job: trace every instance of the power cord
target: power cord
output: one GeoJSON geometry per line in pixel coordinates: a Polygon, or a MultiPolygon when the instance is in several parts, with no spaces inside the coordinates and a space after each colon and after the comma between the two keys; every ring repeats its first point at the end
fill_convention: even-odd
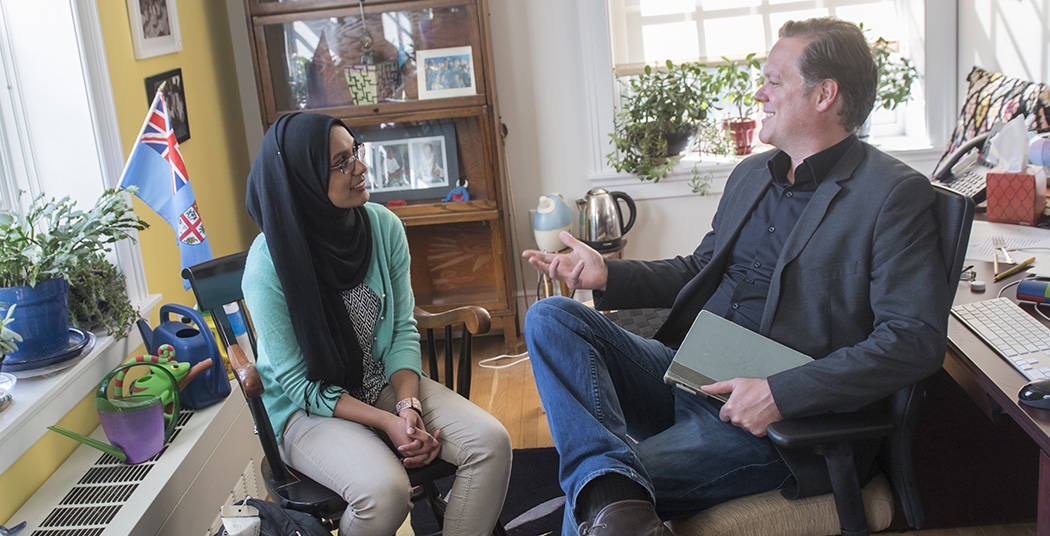
{"type": "Polygon", "coordinates": [[[479,361],[479,367],[491,369],[503,369],[515,366],[530,359],[527,351],[519,354],[504,354],[490,358],[487,358],[479,361]],[[491,365],[492,362],[504,359],[513,359],[518,357],[518,359],[510,363],[501,365],[491,365]]]}
{"type": "Polygon", "coordinates": [[[1002,297],[1005,290],[1006,290],[1014,286],[1019,285],[1021,281],[1028,278],[1024,278],[1014,281],[1004,286],[998,291],[997,298],[1002,297]]]}

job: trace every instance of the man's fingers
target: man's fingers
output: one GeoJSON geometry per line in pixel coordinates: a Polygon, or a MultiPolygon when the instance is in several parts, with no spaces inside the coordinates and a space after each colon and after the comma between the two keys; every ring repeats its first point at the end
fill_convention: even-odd
{"type": "Polygon", "coordinates": [[[731,393],[733,389],[733,384],[732,380],[725,380],[706,385],[701,387],[701,390],[706,393],[713,394],[722,394],[731,393]]]}
{"type": "Polygon", "coordinates": [[[584,244],[574,237],[567,231],[562,231],[559,233],[559,237],[564,244],[569,247],[573,249],[584,244]]]}

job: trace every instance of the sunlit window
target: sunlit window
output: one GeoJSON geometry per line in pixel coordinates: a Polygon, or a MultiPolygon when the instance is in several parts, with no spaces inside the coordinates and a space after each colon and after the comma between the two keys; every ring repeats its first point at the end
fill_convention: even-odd
{"type": "MultiPolygon", "coordinates": [[[[721,58],[740,59],[752,52],[763,58],[776,41],[779,28],[787,21],[824,16],[831,16],[862,24],[871,42],[880,37],[891,43],[895,54],[911,58],[922,75],[924,62],[921,53],[924,40],[924,2],[920,0],[833,0],[813,1],[777,0],[608,0],[613,64],[617,78],[636,75],[647,65],[661,65],[669,59],[675,62],[699,61],[712,66],[722,62],[721,58]]],[[[878,110],[872,115],[871,134],[875,136],[909,136],[926,139],[922,121],[908,120],[925,116],[921,77],[913,91],[918,97],[892,111],[878,110]]]]}

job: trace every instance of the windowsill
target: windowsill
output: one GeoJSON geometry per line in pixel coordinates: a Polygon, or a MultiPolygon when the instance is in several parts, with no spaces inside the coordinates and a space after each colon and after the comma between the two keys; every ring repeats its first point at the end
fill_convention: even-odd
{"type": "MultiPolygon", "coordinates": [[[[143,341],[134,326],[127,337],[119,341],[108,335],[98,337],[92,351],[71,367],[45,376],[18,379],[13,391],[11,404],[0,413],[0,473],[4,472],[32,447],[47,431],[47,426],[55,424],[85,397],[96,389],[101,378],[128,357],[143,341]]],[[[148,301],[136,307],[147,317],[160,300],[161,295],[150,295],[148,301]]]]}
{"type": "MultiPolygon", "coordinates": [[[[736,164],[750,155],[726,157],[695,153],[688,153],[682,157],[680,162],[668,176],[658,182],[642,181],[635,175],[627,173],[600,173],[589,175],[592,186],[623,191],[637,201],[700,195],[715,195],[723,193],[726,180],[736,164]],[[700,177],[710,177],[705,193],[694,193],[690,184],[696,170],[700,177]]],[[[927,143],[903,136],[872,139],[870,143],[927,175],[932,175],[943,150],[933,148],[927,143]]],[[[755,146],[752,154],[768,151],[772,146],[759,144],[755,146]]]]}

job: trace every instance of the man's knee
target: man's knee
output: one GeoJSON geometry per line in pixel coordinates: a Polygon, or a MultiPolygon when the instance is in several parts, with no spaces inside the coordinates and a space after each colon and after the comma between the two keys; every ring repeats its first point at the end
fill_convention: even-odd
{"type": "Polygon", "coordinates": [[[582,308],[587,307],[581,303],[566,297],[558,296],[553,296],[538,301],[529,308],[526,314],[525,325],[526,336],[533,335],[542,335],[546,332],[565,324],[566,320],[570,318],[579,318],[582,308]]]}

